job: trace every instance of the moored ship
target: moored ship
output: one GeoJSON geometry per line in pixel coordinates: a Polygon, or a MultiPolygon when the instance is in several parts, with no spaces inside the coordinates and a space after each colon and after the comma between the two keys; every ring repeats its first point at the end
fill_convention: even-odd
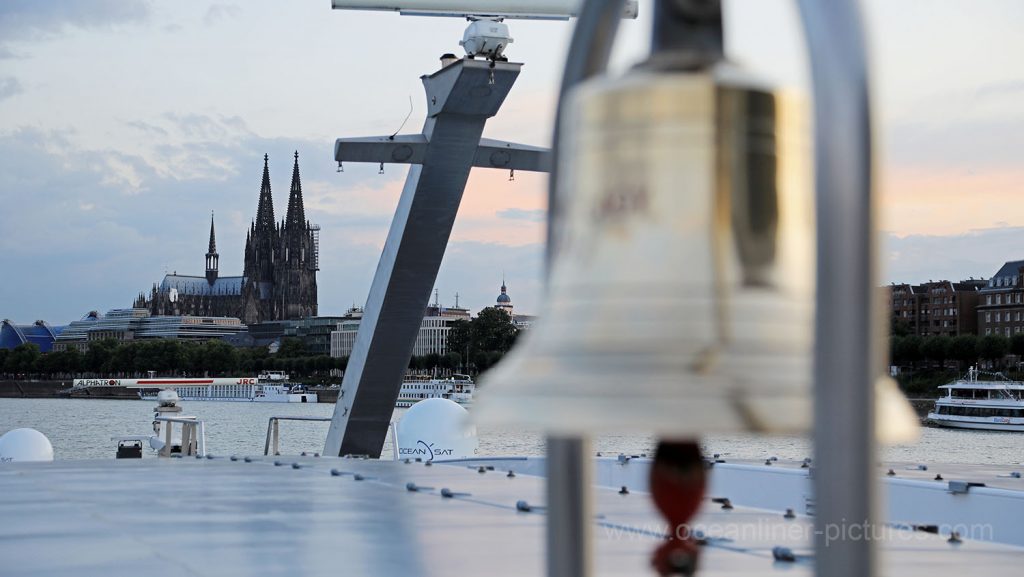
{"type": "Polygon", "coordinates": [[[437,398],[449,399],[463,406],[471,406],[476,385],[469,376],[456,374],[450,377],[441,379],[437,378],[407,378],[402,384],[398,398],[395,404],[396,408],[407,408],[424,399],[437,398]]]}
{"type": "Polygon", "coordinates": [[[154,378],[138,379],[75,379],[74,388],[98,386],[138,389],[138,396],[144,400],[157,400],[157,395],[160,390],[175,390],[182,401],[270,402],[293,403],[318,403],[317,394],[305,391],[301,386],[287,384],[287,375],[277,372],[267,372],[255,377],[154,378]]]}
{"type": "Polygon", "coordinates": [[[935,409],[928,415],[928,419],[935,424],[946,427],[1000,431],[1024,431],[1024,383],[1008,379],[1000,373],[992,373],[993,380],[978,380],[980,373],[975,367],[970,367],[967,377],[939,387],[945,391],[945,396],[937,398],[935,409]]]}

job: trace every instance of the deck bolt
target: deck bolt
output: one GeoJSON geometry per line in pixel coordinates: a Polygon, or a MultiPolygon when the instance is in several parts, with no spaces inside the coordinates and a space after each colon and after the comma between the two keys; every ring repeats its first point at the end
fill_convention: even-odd
{"type": "Polygon", "coordinates": [[[532,507],[528,502],[524,500],[520,500],[516,502],[516,507],[517,511],[524,512],[532,512],[532,507]]]}
{"type": "Polygon", "coordinates": [[[628,495],[629,493],[627,486],[621,486],[621,488],[618,493],[621,495],[628,495]]]}
{"type": "Polygon", "coordinates": [[[508,479],[509,478],[513,478],[516,476],[514,472],[515,471],[509,470],[507,474],[508,479]]]}
{"type": "Polygon", "coordinates": [[[282,461],[274,461],[274,465],[277,466],[282,466],[286,464],[282,461]]]}
{"type": "Polygon", "coordinates": [[[364,480],[364,477],[360,474],[357,473],[353,475],[353,479],[356,481],[360,481],[364,480]]]}
{"type": "Polygon", "coordinates": [[[785,519],[794,519],[796,516],[794,510],[791,508],[787,508],[785,513],[784,516],[785,519]]]}
{"type": "Polygon", "coordinates": [[[886,472],[887,476],[895,476],[895,472],[893,469],[889,469],[887,473],[886,472]]]}
{"type": "Polygon", "coordinates": [[[300,469],[302,468],[301,464],[296,462],[297,463],[292,463],[292,468],[295,469],[300,469]]]}
{"type": "Polygon", "coordinates": [[[238,456],[234,455],[233,454],[230,458],[230,460],[234,462],[234,461],[238,461],[238,456]]]}
{"type": "Polygon", "coordinates": [[[796,556],[792,550],[786,547],[777,546],[772,549],[772,555],[775,561],[788,562],[794,562],[797,560],[796,556]]]}
{"type": "Polygon", "coordinates": [[[250,457],[246,456],[243,460],[247,463],[250,463],[254,460],[250,457]]]}
{"type": "Polygon", "coordinates": [[[343,472],[338,470],[339,469],[331,469],[330,472],[331,476],[339,476],[343,475],[343,472]]]}
{"type": "Polygon", "coordinates": [[[944,478],[940,475],[942,474],[937,474],[934,479],[934,480],[938,481],[942,481],[943,479],[944,478]]]}
{"type": "Polygon", "coordinates": [[[952,544],[956,544],[963,543],[958,531],[952,531],[947,541],[948,543],[952,544]]]}
{"type": "Polygon", "coordinates": [[[484,466],[480,466],[478,469],[478,473],[482,474],[486,472],[487,469],[484,466]]]}

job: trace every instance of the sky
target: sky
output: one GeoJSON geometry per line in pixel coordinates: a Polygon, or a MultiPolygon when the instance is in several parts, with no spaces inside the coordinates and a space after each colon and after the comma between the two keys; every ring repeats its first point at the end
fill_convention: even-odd
{"type": "MultiPolygon", "coordinates": [[[[0,318],[62,324],[95,310],[125,307],[169,272],[203,275],[210,211],[215,211],[221,275],[241,274],[245,232],[256,211],[264,152],[268,153],[277,218],[286,206],[293,151],[299,151],[307,218],[321,226],[320,315],[338,314],[365,301],[407,168],[349,165],[339,174],[332,158],[334,138],[394,133],[413,107],[403,133],[417,133],[425,120],[421,76],[437,70],[442,52],[458,52],[465,22],[458,19],[403,17],[393,13],[332,11],[328,0],[218,2],[151,0],[4,0],[0,14],[0,318]]],[[[1016,0],[871,0],[865,4],[872,62],[882,209],[884,282],[991,276],[1004,261],[1024,258],[1024,93],[1023,3],[1016,0]]],[[[436,285],[442,302],[478,310],[493,303],[503,276],[518,312],[540,313],[546,178],[540,175],[473,169],[436,285]]],[[[526,65],[499,114],[489,121],[484,136],[538,145],[549,145],[555,98],[572,23],[508,21],[515,40],[506,55],[526,65]]],[[[807,89],[805,50],[792,0],[726,0],[726,38],[729,57],[777,83],[807,89]]],[[[648,37],[651,1],[641,0],[639,20],[622,23],[613,73],[621,73],[642,56],[648,37]]]]}

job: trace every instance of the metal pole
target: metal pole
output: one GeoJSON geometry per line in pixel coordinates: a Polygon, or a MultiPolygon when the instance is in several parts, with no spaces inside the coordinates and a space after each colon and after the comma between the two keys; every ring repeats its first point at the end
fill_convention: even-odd
{"type": "Polygon", "coordinates": [[[570,43],[567,60],[560,89],[554,128],[548,198],[546,264],[548,268],[557,249],[554,233],[557,229],[560,213],[557,195],[559,142],[563,103],[567,94],[576,84],[606,70],[614,39],[626,0],[584,0],[577,21],[570,43]]]}
{"type": "Polygon", "coordinates": [[[811,64],[814,90],[818,249],[815,370],[815,559],[817,575],[832,577],[875,575],[877,562],[872,532],[875,513],[874,381],[880,376],[879,328],[876,316],[876,248],[868,77],[861,16],[857,0],[799,0],[811,64]]]}
{"type": "Polygon", "coordinates": [[[591,467],[589,441],[581,438],[548,436],[547,441],[547,488],[548,492],[547,513],[547,574],[551,577],[584,577],[591,574],[591,467]]]}
{"type": "MultiPolygon", "coordinates": [[[[585,577],[591,574],[590,551],[590,523],[591,481],[589,457],[589,439],[547,436],[547,486],[548,504],[547,527],[547,573],[549,577],[585,577]]],[[[548,198],[546,261],[545,273],[549,271],[553,256],[557,250],[555,232],[559,227],[558,182],[558,154],[562,108],[567,94],[577,83],[606,70],[625,0],[584,0],[569,47],[569,55],[563,76],[556,113],[548,198]]]]}
{"type": "Polygon", "coordinates": [[[197,425],[198,429],[198,455],[206,457],[206,448],[205,425],[205,421],[198,421],[197,425]]]}

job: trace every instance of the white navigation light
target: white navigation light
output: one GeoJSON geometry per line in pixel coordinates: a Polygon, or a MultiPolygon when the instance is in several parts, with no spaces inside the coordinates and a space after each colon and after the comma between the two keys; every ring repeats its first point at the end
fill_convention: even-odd
{"type": "Polygon", "coordinates": [[[32,428],[20,428],[9,431],[0,437],[0,463],[23,462],[48,462],[53,461],[54,456],[52,444],[44,434],[32,428]]]}
{"type": "Polygon", "coordinates": [[[473,457],[476,452],[478,441],[475,426],[471,423],[467,410],[451,400],[439,398],[424,399],[412,406],[397,424],[398,458],[420,459],[424,461],[445,460],[473,457]]]}

